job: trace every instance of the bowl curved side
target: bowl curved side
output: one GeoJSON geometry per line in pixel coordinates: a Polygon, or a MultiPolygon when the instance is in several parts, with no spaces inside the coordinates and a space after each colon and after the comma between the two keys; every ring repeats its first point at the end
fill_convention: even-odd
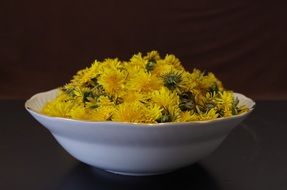
{"type": "Polygon", "coordinates": [[[210,121],[177,123],[157,124],[145,125],[147,124],[136,124],[124,122],[98,122],[84,121],[55,117],[46,116],[40,113],[42,107],[46,102],[51,100],[56,97],[58,90],[56,89],[50,91],[38,94],[29,99],[25,104],[26,108],[33,117],[49,130],[62,147],[73,156],[79,160],[90,165],[104,169],[120,173],[127,173],[143,175],[148,175],[154,173],[163,173],[189,165],[203,158],[215,150],[234,127],[247,117],[249,113],[254,109],[255,102],[241,94],[235,94],[239,99],[245,101],[244,103],[250,108],[250,112],[229,118],[224,118],[210,121]]]}

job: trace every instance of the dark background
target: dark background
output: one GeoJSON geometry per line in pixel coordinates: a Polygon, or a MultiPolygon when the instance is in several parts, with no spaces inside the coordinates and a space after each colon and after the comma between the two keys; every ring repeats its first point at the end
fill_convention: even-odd
{"type": "Polygon", "coordinates": [[[285,190],[287,186],[286,148],[287,140],[286,116],[287,98],[287,1],[257,0],[196,0],[160,0],[156,1],[148,0],[135,1],[119,0],[89,0],[85,1],[59,0],[0,0],[0,113],[1,117],[0,148],[1,152],[0,161],[0,189],[95,189],[179,189],[180,184],[186,189],[223,189],[232,190],[253,189],[268,190],[272,189],[285,190]],[[24,100],[37,92],[51,89],[68,82],[76,71],[87,66],[95,59],[101,60],[107,57],[129,58],[134,53],[148,51],[158,49],[162,54],[173,53],[181,59],[186,68],[190,70],[195,67],[215,73],[224,83],[225,87],[244,94],[258,100],[255,112],[229,135],[216,152],[194,165],[170,174],[148,178],[132,178],[124,176],[118,176],[101,171],[91,174],[91,168],[77,161],[61,148],[49,132],[32,118],[23,108],[24,100]],[[260,101],[259,99],[279,100],[283,99],[286,101],[260,101]],[[7,98],[20,100],[2,100],[7,98]]]}
{"type": "Polygon", "coordinates": [[[182,61],[186,68],[190,70],[194,67],[213,72],[222,80],[226,87],[256,99],[287,99],[287,82],[286,78],[287,62],[286,53],[287,45],[287,5],[286,1],[258,1],[242,0],[238,1],[222,0],[215,1],[209,0],[196,1],[192,0],[179,0],[175,1],[163,0],[156,1],[148,0],[137,1],[93,0],[79,2],[67,0],[62,1],[52,0],[47,1],[31,0],[11,0],[1,1],[0,12],[1,23],[0,44],[1,59],[0,64],[0,98],[27,98],[35,93],[54,88],[68,82],[73,74],[78,70],[87,66],[95,59],[101,60],[107,57],[118,57],[122,59],[128,59],[133,53],[150,51],[154,49],[159,50],[162,54],[173,53],[182,61]]]}

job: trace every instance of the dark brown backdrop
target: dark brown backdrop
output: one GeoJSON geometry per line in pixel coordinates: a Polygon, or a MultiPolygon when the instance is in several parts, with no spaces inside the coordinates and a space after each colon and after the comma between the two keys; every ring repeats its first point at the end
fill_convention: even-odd
{"type": "Polygon", "coordinates": [[[125,59],[134,53],[156,49],[163,53],[173,53],[177,55],[188,69],[195,67],[209,71],[213,71],[224,83],[226,87],[243,93],[257,99],[287,99],[286,60],[286,53],[287,43],[286,30],[287,7],[285,1],[254,1],[246,0],[236,1],[222,0],[218,1],[208,0],[199,1],[191,0],[179,0],[175,1],[161,0],[157,1],[147,0],[139,1],[91,0],[78,3],[68,0],[63,1],[51,0],[47,1],[29,0],[1,1],[1,36],[0,50],[1,54],[0,69],[0,98],[26,98],[37,92],[54,88],[67,82],[78,69],[88,66],[95,59],[102,59],[106,57],[118,57],[125,59]]]}

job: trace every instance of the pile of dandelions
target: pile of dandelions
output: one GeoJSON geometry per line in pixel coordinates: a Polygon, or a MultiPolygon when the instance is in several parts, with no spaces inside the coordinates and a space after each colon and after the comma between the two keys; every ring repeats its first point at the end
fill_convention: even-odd
{"type": "Polygon", "coordinates": [[[171,54],[161,58],[158,52],[152,51],[144,56],[140,53],[133,55],[129,61],[122,61],[118,59],[106,59],[102,62],[98,61],[94,61],[90,67],[79,71],[77,73],[70,82],[61,88],[56,98],[44,106],[42,112],[47,115],[61,117],[84,120],[101,121],[114,121],[140,123],[188,122],[189,121],[210,120],[223,117],[227,117],[247,111],[247,108],[238,106],[238,99],[235,98],[232,91],[228,91],[224,89],[221,82],[217,79],[213,73],[206,73],[196,69],[191,72],[186,71],[181,64],[178,58],[171,54]]]}

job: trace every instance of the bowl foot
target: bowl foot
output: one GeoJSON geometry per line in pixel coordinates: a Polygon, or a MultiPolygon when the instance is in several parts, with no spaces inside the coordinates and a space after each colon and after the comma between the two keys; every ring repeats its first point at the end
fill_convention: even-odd
{"type": "Polygon", "coordinates": [[[171,171],[158,172],[146,173],[138,173],[122,172],[110,170],[105,170],[108,172],[110,172],[116,174],[122,175],[135,176],[148,176],[155,175],[159,175],[171,172],[171,171]]]}

